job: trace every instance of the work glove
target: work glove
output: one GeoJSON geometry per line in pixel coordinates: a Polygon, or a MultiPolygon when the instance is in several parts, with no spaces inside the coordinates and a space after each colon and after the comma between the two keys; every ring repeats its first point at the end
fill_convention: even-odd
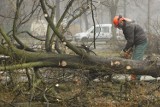
{"type": "Polygon", "coordinates": [[[120,56],[123,57],[125,56],[125,52],[122,50],[121,49],[120,56]]]}
{"type": "Polygon", "coordinates": [[[122,58],[129,59],[131,58],[131,52],[127,51],[125,52],[123,49],[120,53],[120,55],[122,58]]]}

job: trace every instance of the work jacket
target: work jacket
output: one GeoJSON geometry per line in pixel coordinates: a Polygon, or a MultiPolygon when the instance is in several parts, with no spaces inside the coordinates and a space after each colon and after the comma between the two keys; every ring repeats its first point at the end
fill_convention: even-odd
{"type": "Polygon", "coordinates": [[[125,37],[125,38],[127,41],[125,48],[122,50],[126,51],[130,48],[134,46],[136,46],[145,42],[147,42],[147,38],[146,34],[142,28],[143,27],[141,27],[137,24],[130,22],[124,21],[124,25],[122,27],[123,33],[125,37]]]}

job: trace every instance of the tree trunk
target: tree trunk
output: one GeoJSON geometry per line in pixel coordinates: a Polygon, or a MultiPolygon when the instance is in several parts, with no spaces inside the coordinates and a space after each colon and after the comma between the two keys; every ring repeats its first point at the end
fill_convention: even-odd
{"type": "MultiPolygon", "coordinates": [[[[1,65],[0,70],[9,70],[25,68],[30,67],[58,67],[76,69],[83,68],[83,69],[95,71],[99,72],[104,72],[107,74],[117,73],[118,74],[129,74],[146,75],[150,75],[156,77],[160,76],[160,56],[154,58],[156,59],[152,60],[138,61],[120,58],[113,57],[107,58],[95,56],[88,56],[82,57],[74,55],[59,54],[55,54],[49,53],[51,54],[45,53],[40,53],[42,54],[31,52],[25,52],[25,55],[23,50],[17,50],[16,48],[15,52],[15,56],[19,59],[25,59],[26,63],[16,65],[6,66],[2,66],[1,65]],[[26,62],[30,62],[31,63],[28,63],[26,62]]],[[[7,49],[6,52],[9,52],[7,49]]]]}

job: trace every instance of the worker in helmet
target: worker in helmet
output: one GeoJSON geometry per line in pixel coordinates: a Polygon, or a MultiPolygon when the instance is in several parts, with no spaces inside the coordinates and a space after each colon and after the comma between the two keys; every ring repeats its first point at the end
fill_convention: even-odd
{"type": "MultiPolygon", "coordinates": [[[[134,23],[131,19],[125,18],[120,15],[119,16],[115,16],[113,19],[113,23],[116,28],[122,29],[124,35],[126,40],[127,40],[126,46],[125,47],[120,53],[121,56],[125,56],[127,54],[128,50],[132,48],[133,50],[132,59],[135,60],[143,60],[143,58],[145,51],[147,47],[147,38],[145,33],[141,26],[138,26],[140,25],[134,23]]],[[[132,75],[131,76],[132,81],[134,79],[140,79],[140,76],[132,75]]]]}

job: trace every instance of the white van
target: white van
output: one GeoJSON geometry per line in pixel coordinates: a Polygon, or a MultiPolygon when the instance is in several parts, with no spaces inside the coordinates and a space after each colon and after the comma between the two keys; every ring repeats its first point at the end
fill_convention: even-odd
{"type": "MultiPolygon", "coordinates": [[[[95,30],[96,36],[95,37],[96,41],[105,41],[111,38],[112,38],[112,24],[99,24],[95,26],[96,27],[95,30]]],[[[94,26],[93,26],[86,31],[87,32],[78,33],[73,37],[76,42],[79,41],[85,42],[88,41],[93,41],[94,38],[94,26]]]]}

